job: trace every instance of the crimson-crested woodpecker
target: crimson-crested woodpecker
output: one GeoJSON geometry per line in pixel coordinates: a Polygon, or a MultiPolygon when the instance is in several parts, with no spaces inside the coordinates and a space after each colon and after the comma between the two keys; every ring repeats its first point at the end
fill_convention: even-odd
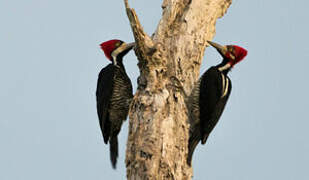
{"type": "Polygon", "coordinates": [[[99,74],[97,85],[96,95],[97,105],[97,111],[99,119],[100,126],[105,144],[109,142],[110,146],[110,157],[112,165],[115,170],[116,167],[117,160],[118,154],[118,139],[117,137],[121,129],[122,123],[126,120],[128,113],[130,103],[133,97],[132,90],[132,85],[130,80],[126,72],[122,61],[124,56],[134,47],[134,43],[127,44],[120,40],[114,40],[106,41],[101,44],[101,48],[104,52],[105,56],[112,62],[102,69],[99,74]]]}
{"type": "Polygon", "coordinates": [[[232,86],[230,78],[227,75],[233,66],[242,60],[247,54],[247,50],[241,47],[234,45],[230,45],[222,46],[214,42],[208,41],[209,44],[215,48],[216,48],[223,58],[221,63],[208,69],[201,77],[197,83],[191,95],[193,100],[192,105],[192,112],[197,112],[197,115],[191,124],[190,132],[188,160],[187,161],[190,166],[191,164],[192,156],[195,148],[200,140],[202,144],[206,143],[207,139],[217,123],[225,107],[227,101],[231,92],[232,86]]]}

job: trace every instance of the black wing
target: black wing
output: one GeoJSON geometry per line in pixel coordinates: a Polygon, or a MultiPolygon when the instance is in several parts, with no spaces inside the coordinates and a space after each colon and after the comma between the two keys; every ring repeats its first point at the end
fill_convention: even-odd
{"type": "Polygon", "coordinates": [[[202,143],[203,145],[206,141],[209,135],[214,128],[218,121],[223,111],[228,98],[231,91],[231,82],[228,78],[229,82],[229,85],[227,94],[223,97],[221,97],[222,95],[222,87],[223,89],[222,76],[220,71],[219,71],[214,67],[213,67],[206,71],[202,77],[200,89],[200,111],[201,133],[201,137],[202,143]]]}
{"type": "Polygon", "coordinates": [[[99,74],[97,85],[96,95],[97,103],[97,111],[100,125],[104,140],[105,143],[107,144],[110,134],[110,129],[109,112],[109,105],[113,90],[113,85],[114,69],[114,65],[110,64],[109,65],[102,69],[99,74]]]}

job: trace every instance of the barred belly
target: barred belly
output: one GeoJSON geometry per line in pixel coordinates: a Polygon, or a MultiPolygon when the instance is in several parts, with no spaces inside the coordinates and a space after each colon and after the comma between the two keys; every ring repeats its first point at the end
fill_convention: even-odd
{"type": "Polygon", "coordinates": [[[110,103],[110,117],[109,115],[111,123],[113,121],[111,129],[115,132],[112,133],[117,133],[120,131],[123,121],[125,121],[128,113],[129,107],[131,101],[133,96],[132,93],[132,88],[130,80],[127,75],[122,69],[116,67],[113,81],[114,81],[113,87],[113,91],[110,103]]]}

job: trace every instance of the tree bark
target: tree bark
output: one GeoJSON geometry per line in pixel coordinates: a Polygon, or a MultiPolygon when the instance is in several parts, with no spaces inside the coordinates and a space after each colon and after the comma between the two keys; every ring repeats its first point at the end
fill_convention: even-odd
{"type": "Polygon", "coordinates": [[[126,156],[127,178],[130,180],[161,180],[165,179],[186,180],[191,179],[192,175],[192,168],[187,165],[188,144],[190,123],[190,106],[186,100],[188,95],[190,95],[195,83],[198,79],[201,61],[204,54],[205,47],[208,46],[207,41],[212,39],[215,33],[215,28],[216,20],[224,15],[232,1],[230,0],[164,0],[162,6],[163,12],[162,17],[154,34],[150,37],[144,31],[138,19],[135,10],[129,7],[128,0],[124,0],[127,13],[134,36],[136,44],[135,51],[139,61],[140,76],[138,79],[138,89],[131,104],[129,115],[130,119],[129,126],[129,133],[127,145],[126,156]],[[175,81],[172,79],[178,79],[182,85],[185,93],[180,92],[175,86],[175,81]]]}

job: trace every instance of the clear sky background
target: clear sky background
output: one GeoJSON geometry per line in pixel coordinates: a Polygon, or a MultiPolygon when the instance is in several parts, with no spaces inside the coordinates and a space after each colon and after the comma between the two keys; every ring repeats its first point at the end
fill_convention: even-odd
{"type": "MultiPolygon", "coordinates": [[[[0,176],[0,180],[98,180],[106,179],[120,180],[126,177],[124,162],[128,122],[124,124],[120,137],[120,156],[117,170],[112,170],[109,158],[108,146],[103,143],[96,113],[95,94],[98,71],[109,63],[99,48],[100,43],[110,39],[117,38],[127,41],[134,41],[129,25],[122,0],[94,0],[90,1],[72,0],[12,0],[8,1],[0,0],[0,7],[0,176]]],[[[205,146],[199,145],[193,159],[194,173],[194,180],[309,180],[309,138],[308,97],[309,88],[307,69],[309,65],[308,31],[309,33],[308,14],[309,1],[303,0],[294,1],[284,0],[234,0],[226,15],[217,22],[217,31],[214,41],[224,44],[236,44],[247,48],[249,53],[245,60],[235,67],[230,74],[233,84],[233,91],[224,113],[205,146]]],[[[147,33],[152,34],[156,28],[161,15],[161,0],[130,0],[131,6],[135,8],[147,33]]],[[[124,60],[127,70],[136,90],[136,80],[138,76],[137,61],[132,51],[124,60]]],[[[209,67],[220,62],[221,58],[214,48],[207,48],[201,69],[202,73],[209,67]]]]}

